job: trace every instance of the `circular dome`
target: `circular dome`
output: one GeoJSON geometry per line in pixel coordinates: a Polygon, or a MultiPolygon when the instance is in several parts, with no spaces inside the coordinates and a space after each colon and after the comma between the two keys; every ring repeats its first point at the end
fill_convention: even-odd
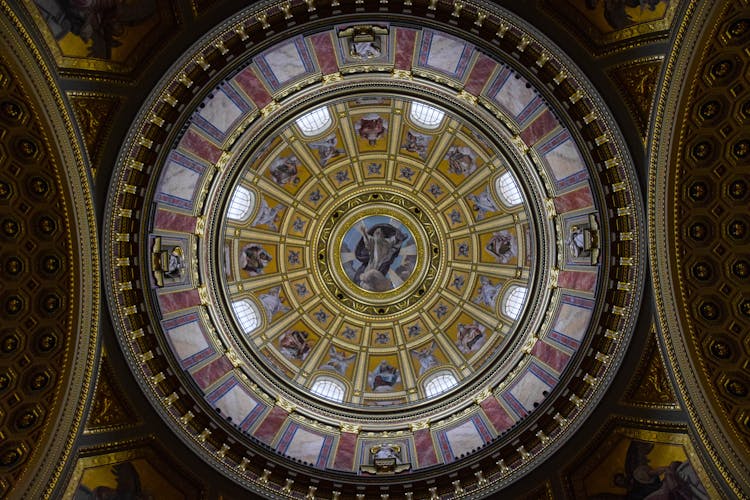
{"type": "Polygon", "coordinates": [[[479,497],[499,490],[560,446],[598,403],[625,351],[643,284],[643,216],[631,164],[602,102],[564,55],[523,23],[493,6],[447,12],[447,7],[334,2],[317,5],[266,4],[262,10],[248,9],[212,32],[153,90],[122,150],[107,209],[112,235],[106,240],[107,292],[120,341],[143,391],[173,431],[225,476],[264,496],[279,497],[309,494],[343,496],[438,492],[449,496],[466,487],[479,497]],[[475,23],[459,35],[448,20],[455,18],[475,23]]]}
{"type": "Polygon", "coordinates": [[[392,83],[369,76],[365,92],[359,79],[337,83],[318,95],[313,107],[303,98],[301,115],[293,105],[268,139],[251,127],[244,131],[208,194],[207,232],[220,234],[218,246],[206,245],[206,262],[218,262],[207,282],[216,284],[210,295],[212,313],[234,318],[219,339],[237,353],[250,378],[271,391],[279,391],[298,404],[308,404],[310,393],[323,398],[321,409],[328,412],[331,398],[351,411],[347,418],[370,420],[375,412],[383,419],[397,420],[397,410],[416,406],[469,384],[475,393],[485,387],[488,379],[501,381],[522,356],[521,349],[529,340],[533,315],[520,322],[527,296],[536,298],[537,305],[550,297],[537,287],[535,276],[550,269],[553,252],[535,252],[536,233],[549,234],[555,230],[545,220],[533,220],[515,172],[525,172],[525,189],[538,207],[543,194],[529,162],[509,153],[513,148],[507,133],[479,132],[482,120],[474,111],[471,121],[438,89],[406,97],[392,83]],[[315,387],[323,380],[338,387],[334,397],[320,396],[315,387]],[[428,393],[429,382],[439,375],[446,375],[450,386],[428,393]]]}

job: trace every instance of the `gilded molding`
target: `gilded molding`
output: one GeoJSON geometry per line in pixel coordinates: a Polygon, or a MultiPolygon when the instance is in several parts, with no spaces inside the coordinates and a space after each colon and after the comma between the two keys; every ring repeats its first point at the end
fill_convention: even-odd
{"type": "Polygon", "coordinates": [[[84,434],[94,434],[118,430],[138,424],[139,420],[131,405],[125,397],[117,383],[104,351],[99,362],[99,373],[96,381],[92,403],[89,409],[87,421],[84,430],[84,434]]]}
{"type": "Polygon", "coordinates": [[[648,217],[651,269],[659,321],[660,337],[665,346],[670,369],[674,375],[683,402],[703,446],[729,487],[740,498],[750,489],[750,471],[746,454],[736,447],[741,443],[722,431],[728,423],[714,404],[715,397],[701,378],[700,361],[695,359],[695,334],[688,319],[683,315],[686,299],[681,290],[682,272],[674,256],[673,225],[680,204],[673,203],[675,194],[675,179],[681,163],[679,156],[685,140],[684,118],[686,113],[685,105],[693,95],[693,90],[687,86],[695,81],[690,73],[693,67],[695,53],[705,57],[711,35],[720,27],[719,18],[735,4],[731,2],[720,3],[692,1],[686,10],[684,20],[676,31],[674,49],[667,58],[664,83],[657,99],[653,135],[649,143],[650,168],[648,217]]]}
{"type": "Polygon", "coordinates": [[[651,324],[649,331],[649,338],[643,351],[641,360],[621,401],[622,405],[638,407],[675,410],[680,408],[675,396],[670,379],[665,369],[665,365],[658,344],[655,322],[651,324]]]}
{"type": "Polygon", "coordinates": [[[48,497],[58,481],[82,423],[85,407],[85,399],[91,387],[97,346],[99,309],[99,268],[97,231],[92,198],[87,179],[88,166],[77,140],[71,117],[66,112],[65,101],[45,60],[12,7],[4,1],[0,4],[0,41],[4,47],[3,54],[15,67],[27,91],[35,102],[33,110],[38,120],[47,119],[43,124],[45,146],[57,176],[56,181],[64,192],[71,212],[60,211],[69,218],[70,230],[67,256],[74,276],[63,287],[70,291],[67,336],[72,340],[67,347],[67,373],[60,380],[70,381],[66,388],[59,388],[55,395],[57,412],[45,429],[44,436],[35,447],[35,455],[20,478],[17,490],[21,495],[31,498],[48,497]]]}
{"type": "Polygon", "coordinates": [[[69,91],[66,96],[70,102],[87,152],[93,179],[96,179],[98,165],[101,158],[101,147],[108,139],[112,126],[114,117],[120,105],[120,98],[116,96],[94,92],[69,91]]]}
{"type": "Polygon", "coordinates": [[[610,68],[607,72],[616,84],[623,96],[644,141],[646,141],[654,103],[657,91],[657,85],[664,56],[653,56],[633,60],[610,68]]]}
{"type": "MultiPolygon", "coordinates": [[[[576,125],[573,131],[578,141],[589,140],[589,148],[584,153],[592,174],[608,168],[607,174],[619,193],[609,207],[611,216],[601,223],[602,230],[613,234],[617,225],[627,226],[634,235],[613,255],[607,255],[606,265],[625,280],[636,284],[632,288],[613,291],[614,298],[596,314],[597,322],[609,325],[616,334],[608,336],[599,324],[592,326],[592,338],[601,343],[603,352],[590,353],[590,366],[569,378],[570,391],[554,402],[560,419],[555,419],[564,433],[538,433],[531,437],[524,436],[521,443],[508,444],[500,449],[502,478],[490,482],[494,491],[527,471],[537,462],[552,453],[561,435],[568,436],[579,426],[605,391],[620,361],[633,328],[635,309],[639,303],[644,275],[641,201],[631,162],[613,121],[600,98],[574,69],[570,69],[552,85],[552,75],[562,76],[556,57],[550,57],[538,70],[551,97],[553,87],[573,110],[568,122],[573,123],[579,115],[587,117],[584,126],[576,125]],[[609,363],[600,362],[601,356],[608,356],[609,363]]],[[[199,420],[171,413],[179,406],[173,403],[167,412],[159,403],[165,395],[174,393],[176,376],[156,386],[143,377],[158,368],[162,370],[164,359],[152,330],[136,338],[125,334],[133,322],[146,323],[152,307],[140,290],[118,290],[115,265],[128,258],[127,267],[134,266],[141,249],[136,241],[143,240],[144,232],[126,233],[121,217],[116,216],[119,209],[132,209],[133,198],[143,198],[146,185],[130,185],[134,165],[127,160],[161,147],[150,137],[145,137],[144,130],[133,127],[124,143],[121,167],[116,170],[105,219],[112,222],[107,231],[105,257],[110,275],[105,281],[112,310],[118,312],[114,318],[123,350],[144,391],[166,421],[178,420],[185,430],[183,439],[210,464],[244,485],[264,492],[269,482],[279,487],[284,476],[280,465],[278,475],[264,472],[259,480],[257,467],[252,463],[239,467],[243,462],[235,451],[221,451],[227,433],[224,424],[206,434],[205,415],[199,420]]],[[[506,22],[498,43],[508,45],[508,52],[522,47],[522,56],[540,62],[541,48],[534,36],[506,22]]],[[[184,107],[192,102],[196,84],[190,79],[191,89],[178,78],[163,82],[162,96],[169,88],[170,102],[184,107]]],[[[247,11],[225,28],[239,36],[244,32],[243,23],[250,23],[257,11],[247,11]]],[[[482,21],[485,25],[497,24],[498,18],[512,17],[506,13],[499,11],[482,21]]],[[[425,73],[425,78],[450,86],[450,80],[425,73]]],[[[450,13],[448,6],[434,2],[432,7],[450,13]]],[[[460,15],[468,17],[471,5],[467,1],[460,15]]],[[[205,406],[194,405],[190,411],[205,413],[205,406]]],[[[220,64],[205,52],[204,57],[216,67],[220,64]]],[[[189,64],[190,53],[174,67],[189,64]]],[[[144,110],[145,116],[152,116],[156,108],[144,110]]],[[[448,418],[459,419],[468,408],[448,418]]],[[[154,165],[146,165],[145,170],[151,172],[154,165]]],[[[206,221],[206,227],[211,227],[212,221],[206,221]]],[[[266,118],[273,119],[273,110],[266,118]]],[[[488,468],[487,477],[493,477],[488,468]]]]}

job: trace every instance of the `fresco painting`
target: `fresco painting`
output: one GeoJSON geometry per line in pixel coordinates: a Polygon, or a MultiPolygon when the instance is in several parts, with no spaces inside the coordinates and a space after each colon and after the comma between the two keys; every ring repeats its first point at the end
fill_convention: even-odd
{"type": "Polygon", "coordinates": [[[173,8],[168,0],[131,0],[126,2],[96,1],[33,0],[32,13],[40,27],[44,27],[44,35],[62,67],[80,69],[125,73],[138,69],[137,62],[145,58],[164,37],[171,36],[176,25],[173,8]]]}
{"type": "Polygon", "coordinates": [[[147,500],[159,498],[182,499],[196,499],[201,497],[200,487],[165,462],[165,454],[147,447],[113,451],[103,454],[82,457],[77,460],[70,483],[62,496],[76,500],[113,499],[125,498],[136,500],[147,500]]]}
{"type": "Polygon", "coordinates": [[[680,499],[705,500],[716,498],[712,488],[686,434],[674,432],[663,432],[632,428],[617,428],[598,448],[597,452],[588,455],[584,463],[570,475],[577,494],[595,500],[667,500],[680,499]]]}

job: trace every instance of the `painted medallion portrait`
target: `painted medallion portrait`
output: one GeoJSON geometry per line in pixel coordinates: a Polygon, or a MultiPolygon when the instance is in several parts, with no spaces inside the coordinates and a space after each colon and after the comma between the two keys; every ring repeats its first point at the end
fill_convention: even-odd
{"type": "Polygon", "coordinates": [[[387,292],[399,288],[411,275],[415,269],[417,257],[416,244],[411,232],[400,222],[390,217],[376,215],[366,217],[353,225],[344,235],[341,245],[341,261],[346,274],[352,282],[362,289],[371,292],[387,292]]]}

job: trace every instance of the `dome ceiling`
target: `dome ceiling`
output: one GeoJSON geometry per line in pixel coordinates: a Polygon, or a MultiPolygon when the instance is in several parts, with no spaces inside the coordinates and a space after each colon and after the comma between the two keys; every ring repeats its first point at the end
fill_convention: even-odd
{"type": "Polygon", "coordinates": [[[238,144],[239,154],[231,159],[239,168],[239,179],[230,197],[228,214],[223,225],[224,259],[216,270],[240,333],[224,339],[247,357],[243,365],[252,365],[251,358],[273,369],[282,383],[289,381],[299,389],[315,388],[324,382],[333,386],[328,398],[354,406],[385,409],[390,415],[398,407],[422,402],[428,397],[449,390],[491,366],[497,371],[503,364],[506,374],[518,360],[517,350],[529,339],[517,331],[516,320],[521,316],[535,258],[529,216],[509,160],[478,130],[444,109],[391,94],[369,92],[326,102],[301,115],[261,144],[238,144]]]}
{"type": "Polygon", "coordinates": [[[107,289],[121,343],[138,382],[166,422],[213,467],[254,491],[281,496],[293,490],[286,471],[316,469],[316,489],[378,488],[384,473],[404,492],[436,466],[473,477],[470,488],[502,487],[563,442],[602,396],[629,339],[643,280],[642,220],[631,167],[605,108],[566,57],[507,13],[483,8],[472,13],[489,43],[457,37],[446,23],[427,28],[383,20],[376,14],[337,4],[318,7],[349,15],[347,23],[283,29],[284,5],[246,13],[220,27],[167,75],[141,112],[122,151],[107,211],[113,233],[105,252],[109,275],[107,289]],[[277,464],[267,469],[257,455],[277,464]]]}

